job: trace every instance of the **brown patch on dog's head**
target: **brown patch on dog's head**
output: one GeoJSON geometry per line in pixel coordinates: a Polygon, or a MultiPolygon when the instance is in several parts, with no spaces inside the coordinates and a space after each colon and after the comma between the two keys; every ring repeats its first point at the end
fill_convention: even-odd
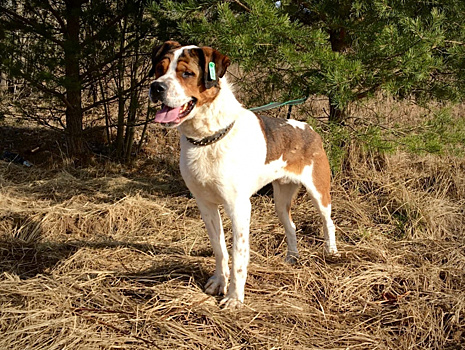
{"type": "Polygon", "coordinates": [[[209,47],[186,49],[177,61],[176,74],[178,80],[183,87],[187,95],[196,98],[197,102],[197,107],[213,101],[217,95],[220,89],[219,82],[219,78],[222,78],[226,72],[227,68],[230,64],[230,58],[209,47]],[[208,66],[211,61],[215,64],[216,79],[211,79],[208,66]]]}
{"type": "Polygon", "coordinates": [[[215,50],[210,47],[201,47],[203,48],[192,49],[190,54],[197,56],[199,65],[202,69],[204,86],[207,89],[218,86],[218,79],[223,77],[225,73],[230,64],[230,59],[226,56],[215,50]],[[212,61],[215,65],[215,72],[216,78],[213,80],[209,73],[209,65],[212,61]]]}
{"type": "Polygon", "coordinates": [[[157,78],[164,74],[168,68],[170,62],[170,58],[168,54],[177,49],[182,45],[175,41],[167,41],[161,45],[155,46],[152,50],[152,67],[149,73],[150,78],[155,75],[157,78]]]}

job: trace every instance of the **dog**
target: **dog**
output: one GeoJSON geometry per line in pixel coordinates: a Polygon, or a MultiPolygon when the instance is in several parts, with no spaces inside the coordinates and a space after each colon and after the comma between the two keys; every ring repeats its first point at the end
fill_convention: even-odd
{"type": "Polygon", "coordinates": [[[294,263],[299,256],[297,248],[296,229],[290,214],[291,203],[301,185],[306,188],[323,221],[324,229],[325,249],[332,254],[337,254],[335,227],[331,218],[330,173],[329,163],[320,137],[307,123],[291,120],[258,116],[244,108],[235,97],[225,77],[231,59],[211,47],[183,46],[173,41],[168,41],[153,48],[152,53],[152,67],[148,76],[156,76],[150,85],[149,96],[152,101],[162,101],[162,109],[156,113],[155,122],[170,128],[177,128],[181,135],[180,170],[185,183],[195,198],[210,239],[216,262],[215,273],[204,286],[207,294],[224,296],[219,305],[233,309],[241,306],[244,301],[244,293],[249,257],[249,231],[251,212],[250,197],[263,186],[272,183],[277,214],[285,229],[288,248],[286,260],[294,263]],[[233,239],[231,271],[228,265],[229,258],[221,219],[218,208],[222,204],[226,213],[231,218],[233,239]]]}

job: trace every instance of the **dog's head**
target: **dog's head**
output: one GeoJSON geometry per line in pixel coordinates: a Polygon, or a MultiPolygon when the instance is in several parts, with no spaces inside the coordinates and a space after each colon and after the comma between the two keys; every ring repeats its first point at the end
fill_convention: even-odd
{"type": "Polygon", "coordinates": [[[170,127],[178,126],[183,122],[194,117],[196,112],[200,106],[212,102],[218,94],[220,89],[220,83],[219,79],[223,77],[231,61],[228,57],[209,47],[183,46],[173,41],[168,41],[161,45],[154,47],[152,53],[152,67],[148,76],[155,76],[155,80],[150,84],[149,96],[152,101],[161,101],[163,105],[162,109],[156,115],[155,121],[170,127]]]}

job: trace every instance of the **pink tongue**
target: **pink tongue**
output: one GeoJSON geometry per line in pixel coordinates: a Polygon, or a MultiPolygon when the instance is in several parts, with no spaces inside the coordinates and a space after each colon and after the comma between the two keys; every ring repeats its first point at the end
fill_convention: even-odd
{"type": "Polygon", "coordinates": [[[175,121],[178,117],[181,107],[172,108],[165,105],[164,105],[162,109],[156,113],[155,120],[155,122],[162,123],[167,123],[175,121]]]}

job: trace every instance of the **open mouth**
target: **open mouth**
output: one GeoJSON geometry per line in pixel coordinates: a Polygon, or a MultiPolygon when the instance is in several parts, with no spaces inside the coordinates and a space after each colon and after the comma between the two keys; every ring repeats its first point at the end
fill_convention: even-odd
{"type": "Polygon", "coordinates": [[[188,102],[180,107],[170,107],[164,104],[162,105],[162,109],[156,113],[155,122],[167,124],[167,123],[178,124],[192,111],[195,106],[197,100],[194,98],[188,102]]]}

